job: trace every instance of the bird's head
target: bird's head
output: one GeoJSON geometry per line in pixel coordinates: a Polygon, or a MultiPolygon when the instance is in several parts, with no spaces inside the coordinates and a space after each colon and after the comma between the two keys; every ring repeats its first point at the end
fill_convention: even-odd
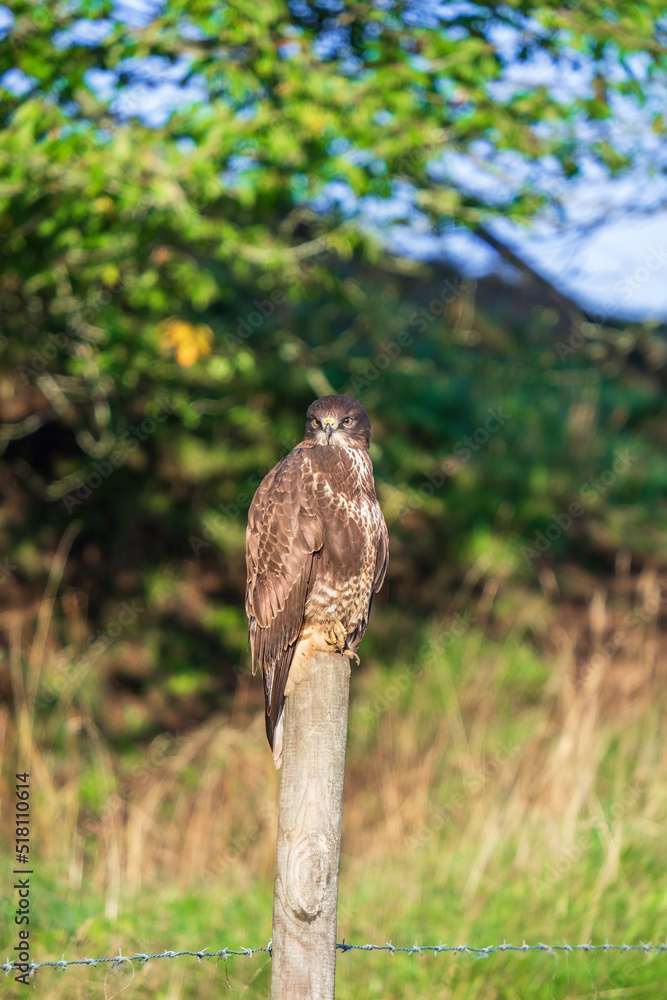
{"type": "Polygon", "coordinates": [[[312,443],[348,447],[368,448],[370,437],[370,421],[364,407],[354,399],[344,395],[328,395],[316,400],[308,407],[305,440],[312,443]]]}

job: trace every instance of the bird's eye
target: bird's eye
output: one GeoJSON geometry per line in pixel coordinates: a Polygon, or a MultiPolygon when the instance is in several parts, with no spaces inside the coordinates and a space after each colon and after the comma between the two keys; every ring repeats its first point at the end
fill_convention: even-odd
{"type": "Polygon", "coordinates": [[[342,423],[347,426],[351,425],[353,422],[353,418],[352,418],[348,416],[343,419],[342,423]]]}
{"type": "Polygon", "coordinates": [[[312,426],[315,427],[319,427],[320,425],[320,421],[316,418],[315,417],[312,421],[312,426]]]}

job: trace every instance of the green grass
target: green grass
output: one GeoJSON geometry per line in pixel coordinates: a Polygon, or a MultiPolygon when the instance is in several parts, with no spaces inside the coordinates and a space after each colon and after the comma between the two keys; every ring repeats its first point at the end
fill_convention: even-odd
{"type": "MultiPolygon", "coordinates": [[[[511,859],[498,857],[471,904],[462,903],[465,877],[475,859],[471,851],[460,848],[448,857],[441,843],[410,861],[380,859],[370,864],[344,857],[341,885],[340,941],[400,945],[449,943],[482,946],[510,942],[577,943],[592,911],[596,914],[594,940],[620,942],[658,941],[657,929],[664,926],[665,894],[655,888],[655,875],[661,871],[663,848],[640,837],[628,849],[617,881],[596,904],[596,890],[605,855],[593,838],[584,846],[581,860],[551,886],[552,892],[536,890],[531,877],[508,876],[511,859]]],[[[164,951],[251,947],[266,944],[271,934],[271,881],[265,877],[242,891],[231,891],[226,882],[179,891],[165,881],[156,883],[112,922],[100,914],[100,898],[90,891],[63,893],[60,883],[37,876],[33,896],[38,913],[32,933],[35,957],[77,957],[164,951]]],[[[499,997],[661,996],[667,956],[624,954],[496,954],[483,959],[467,955],[388,955],[353,951],[338,956],[337,997],[342,998],[499,997]]],[[[179,982],[179,997],[213,997],[227,981],[244,996],[268,997],[271,964],[265,954],[214,962],[185,957],[135,965],[129,995],[139,997],[162,996],[174,980],[179,982]]],[[[46,997],[102,997],[105,978],[109,995],[129,977],[126,967],[114,972],[105,967],[39,971],[36,992],[46,997]]]]}
{"type": "MultiPolygon", "coordinates": [[[[512,628],[501,642],[472,628],[450,640],[437,657],[427,653],[435,633],[424,628],[415,660],[381,668],[370,661],[354,676],[346,786],[338,939],[357,944],[468,944],[479,947],[504,943],[664,943],[667,896],[664,863],[666,787],[662,727],[666,699],[649,659],[625,649],[642,684],[632,706],[616,692],[610,664],[578,686],[572,683],[572,663],[565,654],[545,659],[512,628]]],[[[265,946],[271,935],[273,845],[278,784],[256,709],[254,681],[242,679],[232,717],[214,719],[172,744],[167,741],[122,756],[110,753],[84,689],[59,718],[57,705],[30,737],[10,723],[6,745],[3,799],[17,758],[31,754],[34,817],[32,957],[36,960],[187,950],[265,946]],[[125,789],[118,809],[103,790],[125,789]]],[[[667,956],[630,953],[411,954],[349,952],[338,955],[338,1000],[433,998],[512,1000],[516,998],[662,997],[667,976],[667,956]]],[[[270,985],[270,959],[260,954],[217,962],[186,957],[143,965],[39,970],[35,990],[45,998],[133,997],[212,998],[231,990],[245,997],[267,997],[270,985]]],[[[4,873],[2,954],[10,954],[13,944],[11,874],[4,873]]],[[[8,995],[24,995],[8,977],[8,995]]]]}

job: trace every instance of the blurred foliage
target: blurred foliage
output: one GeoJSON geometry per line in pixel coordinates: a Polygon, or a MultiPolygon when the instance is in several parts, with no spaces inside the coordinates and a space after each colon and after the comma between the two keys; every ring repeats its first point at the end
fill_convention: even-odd
{"type": "MultiPolygon", "coordinates": [[[[528,276],[515,288],[490,279],[477,285],[447,271],[394,258],[345,199],[390,198],[400,181],[411,186],[418,211],[437,230],[456,223],[484,235],[493,216],[528,221],[547,201],[534,170],[549,162],[563,185],[582,168],[581,127],[603,128],[615,93],[643,101],[631,68],[639,52],[647,80],[665,72],[658,3],[578,4],[459,5],[445,23],[419,5],[340,4],[336,11],[302,4],[168,3],[141,28],[116,20],[111,3],[37,4],[23,0],[9,6],[14,21],[0,40],[0,177],[1,443],[6,446],[0,511],[7,603],[26,604],[42,585],[58,542],[74,518],[80,523],[64,579],[109,646],[141,634],[141,656],[118,665],[118,678],[142,691],[149,682],[201,715],[244,664],[243,541],[247,506],[263,473],[301,438],[304,410],[314,396],[342,390],[364,401],[374,421],[372,456],[392,538],[390,581],[380,602],[441,611],[464,578],[534,587],[539,568],[561,559],[604,573],[623,549],[639,560],[667,557],[661,533],[667,464],[659,448],[665,432],[664,330],[588,323],[574,305],[528,276]],[[518,165],[501,203],[491,205],[431,167],[444,151],[484,156],[490,168],[518,165]],[[579,58],[591,73],[590,96],[564,100],[546,88],[512,85],[510,68],[540,57],[566,72],[579,58]],[[140,115],[168,71],[190,103],[153,128],[140,115]],[[547,549],[530,555],[539,533],[549,532],[547,549]],[[574,502],[584,511],[558,532],[574,502]],[[121,610],[131,598],[141,611],[121,610]]],[[[584,152],[613,174],[634,164],[600,133],[584,152]]],[[[139,727],[141,710],[116,724],[139,727]]],[[[73,629],[72,649],[86,643],[73,629]]]]}

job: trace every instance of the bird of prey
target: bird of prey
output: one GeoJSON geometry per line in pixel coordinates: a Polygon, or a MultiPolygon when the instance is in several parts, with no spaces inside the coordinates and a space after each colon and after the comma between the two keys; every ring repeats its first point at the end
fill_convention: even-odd
{"type": "Polygon", "coordinates": [[[253,673],[258,663],[263,673],[266,708],[266,731],[277,769],[282,765],[282,713],[284,701],[307,669],[309,657],[316,651],[337,652],[358,660],[356,651],[367,627],[373,596],[382,586],[388,560],[388,532],[376,495],[369,453],[370,421],[362,405],[346,395],[328,395],[315,400],[308,409],[304,440],[276,465],[261,482],[250,505],[246,541],[247,586],[246,600],[253,673]]]}

